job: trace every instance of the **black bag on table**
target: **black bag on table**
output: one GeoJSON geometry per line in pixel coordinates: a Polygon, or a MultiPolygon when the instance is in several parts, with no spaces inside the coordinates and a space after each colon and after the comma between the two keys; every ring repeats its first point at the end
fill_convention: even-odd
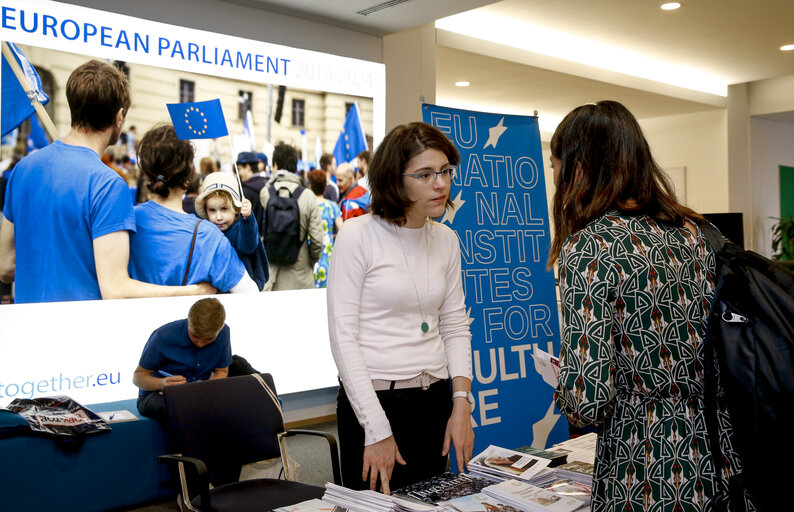
{"type": "Polygon", "coordinates": [[[735,447],[743,465],[743,475],[738,475],[727,482],[731,506],[740,511],[741,494],[745,489],[751,495],[758,509],[764,511],[782,510],[780,500],[789,498],[781,490],[790,487],[792,472],[788,467],[794,459],[794,446],[790,434],[794,428],[794,273],[775,262],[724,239],[716,228],[707,223],[701,223],[700,227],[716,254],[716,286],[706,338],[706,418],[714,458],[722,457],[717,434],[716,383],[711,346],[716,354],[721,382],[724,386],[726,403],[735,432],[735,447]]]}
{"type": "Polygon", "coordinates": [[[58,396],[27,399],[15,399],[8,405],[7,409],[18,413],[26,419],[33,432],[53,437],[62,448],[69,449],[77,448],[83,443],[85,436],[110,431],[111,427],[100,417],[92,411],[66,396],[58,396]]]}

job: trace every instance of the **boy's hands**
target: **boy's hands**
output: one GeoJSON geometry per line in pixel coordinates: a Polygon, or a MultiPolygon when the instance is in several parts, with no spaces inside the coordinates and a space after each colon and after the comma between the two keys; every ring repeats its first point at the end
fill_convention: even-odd
{"type": "Polygon", "coordinates": [[[244,198],[242,201],[241,209],[241,213],[244,218],[248,218],[250,216],[252,209],[252,205],[250,201],[249,200],[244,198]]]}

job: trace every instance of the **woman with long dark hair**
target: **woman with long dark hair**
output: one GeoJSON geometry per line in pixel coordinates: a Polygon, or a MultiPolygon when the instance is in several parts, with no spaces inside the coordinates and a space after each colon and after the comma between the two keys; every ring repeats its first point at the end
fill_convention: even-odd
{"type": "Polygon", "coordinates": [[[741,472],[725,407],[719,398],[725,391],[718,389],[717,400],[722,459],[713,460],[704,411],[704,339],[714,288],[715,255],[694,221],[703,217],[678,202],[666,176],[652,156],[647,140],[633,115],[621,103],[606,101],[577,107],[562,120],[551,141],[551,158],[556,188],[553,203],[554,235],[549,264],[558,259],[564,322],[561,352],[562,366],[556,404],[574,426],[599,425],[592,505],[593,512],[640,510],[679,511],[718,510],[717,502],[727,496],[727,481],[741,472]]]}
{"type": "Polygon", "coordinates": [[[441,131],[422,122],[395,127],[381,142],[370,164],[371,213],[345,221],[336,239],[329,272],[327,301],[331,346],[341,380],[337,412],[344,485],[350,487],[375,489],[379,481],[383,493],[445,472],[450,447],[454,447],[459,469],[463,470],[472,453],[474,436],[470,421],[471,354],[469,324],[462,290],[460,252],[457,236],[448,227],[433,221],[452,206],[448,193],[460,155],[441,131]]]}
{"type": "Polygon", "coordinates": [[[208,282],[220,292],[259,292],[257,286],[249,276],[231,244],[221,231],[210,222],[201,222],[195,215],[184,213],[182,199],[195,173],[193,166],[194,150],[190,141],[179,140],[172,125],[161,124],[148,131],[141,140],[138,155],[142,173],[147,177],[152,199],[135,207],[136,232],[130,235],[130,275],[135,279],[155,284],[174,285],[208,282]]]}

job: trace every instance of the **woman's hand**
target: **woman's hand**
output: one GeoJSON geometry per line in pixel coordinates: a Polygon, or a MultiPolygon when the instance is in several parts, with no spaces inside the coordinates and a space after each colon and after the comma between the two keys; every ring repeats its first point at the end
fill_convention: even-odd
{"type": "Polygon", "coordinates": [[[247,218],[250,216],[252,209],[252,205],[250,201],[249,200],[244,198],[242,201],[241,207],[241,211],[240,213],[242,214],[243,218],[247,218]]]}
{"type": "Polygon", "coordinates": [[[471,424],[471,411],[468,401],[460,399],[453,399],[453,411],[447,423],[442,453],[442,456],[446,456],[449,452],[450,444],[454,445],[455,453],[459,472],[462,473],[466,470],[468,461],[471,459],[473,453],[474,437],[474,433],[471,424]]]}
{"type": "Polygon", "coordinates": [[[375,490],[379,478],[380,479],[382,492],[388,496],[390,493],[389,482],[392,474],[395,462],[404,465],[406,464],[400,453],[393,436],[391,436],[371,445],[365,446],[364,450],[363,461],[362,480],[365,481],[369,478],[371,490],[375,490]]]}

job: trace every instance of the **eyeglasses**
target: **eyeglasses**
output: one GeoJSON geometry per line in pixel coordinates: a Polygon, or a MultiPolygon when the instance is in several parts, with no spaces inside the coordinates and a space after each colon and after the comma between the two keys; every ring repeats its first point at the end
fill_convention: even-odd
{"type": "Polygon", "coordinates": [[[441,177],[446,181],[451,182],[455,177],[457,166],[451,165],[438,171],[426,170],[416,173],[402,173],[403,176],[408,176],[414,178],[421,184],[429,185],[435,182],[436,178],[441,177]]]}

